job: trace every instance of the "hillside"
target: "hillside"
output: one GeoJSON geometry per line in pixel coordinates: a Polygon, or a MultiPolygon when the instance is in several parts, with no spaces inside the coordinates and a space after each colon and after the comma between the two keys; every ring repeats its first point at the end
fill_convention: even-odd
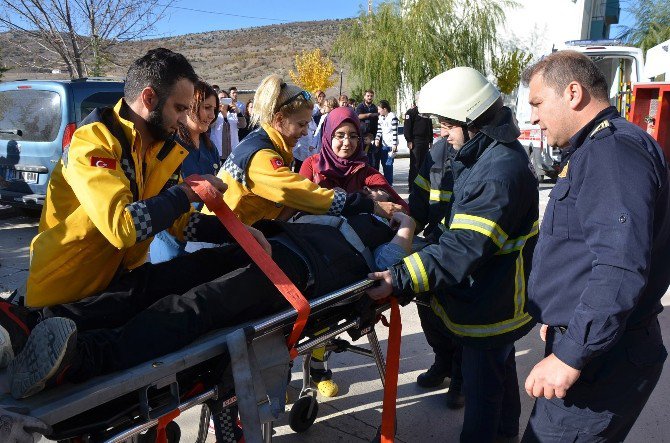
{"type": "MultiPolygon", "coordinates": [[[[294,56],[302,51],[320,47],[327,55],[331,52],[334,40],[337,36],[341,25],[347,22],[340,20],[326,20],[328,21],[302,22],[225,31],[226,30],[130,42],[117,46],[118,65],[108,66],[105,74],[109,76],[124,76],[129,63],[147,50],[154,47],[165,47],[182,53],[191,61],[199,75],[212,83],[227,87],[234,85],[241,89],[254,89],[263,77],[271,73],[280,73],[288,77],[288,71],[293,67],[294,56]]],[[[63,75],[51,74],[51,69],[61,69],[65,72],[65,66],[61,63],[45,66],[49,69],[38,70],[21,67],[29,64],[31,60],[39,60],[39,49],[8,33],[1,33],[0,38],[3,62],[12,69],[6,73],[3,79],[8,80],[20,78],[66,78],[67,74],[63,75]]],[[[339,71],[338,60],[334,60],[339,71]]],[[[345,92],[347,84],[345,80],[345,92]]]]}

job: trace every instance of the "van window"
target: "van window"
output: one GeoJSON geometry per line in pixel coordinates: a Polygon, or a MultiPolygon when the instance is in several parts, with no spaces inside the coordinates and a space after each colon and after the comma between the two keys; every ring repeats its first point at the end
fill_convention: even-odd
{"type": "Polygon", "coordinates": [[[113,106],[123,95],[123,91],[116,91],[112,92],[97,92],[83,99],[80,105],[80,120],[82,120],[88,116],[95,108],[99,108],[113,106]]]}
{"type": "Polygon", "coordinates": [[[61,103],[61,97],[57,92],[32,89],[20,89],[18,90],[0,91],[0,140],[34,141],[39,142],[50,142],[55,140],[60,130],[62,118],[61,103]]]}

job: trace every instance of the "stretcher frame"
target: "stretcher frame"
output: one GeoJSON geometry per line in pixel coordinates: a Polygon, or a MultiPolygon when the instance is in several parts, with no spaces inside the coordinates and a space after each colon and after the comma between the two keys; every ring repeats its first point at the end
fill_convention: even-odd
{"type": "MultiPolygon", "coordinates": [[[[235,394],[225,395],[233,383],[213,384],[198,389],[179,385],[183,378],[189,378],[190,370],[202,370],[209,365],[215,365],[226,353],[226,334],[243,326],[249,341],[280,331],[288,336],[297,316],[295,310],[290,309],[254,322],[212,332],[190,345],[170,354],[123,371],[95,378],[80,384],[70,384],[47,390],[26,399],[15,400],[8,393],[0,397],[0,406],[28,409],[28,414],[52,426],[54,431],[48,438],[66,442],[102,441],[112,443],[128,441],[158,424],[160,419],[178,410],[182,412],[207,402],[218,401],[227,407],[236,403],[235,394]],[[86,415],[102,414],[108,409],[108,418],[87,424],[86,415]]],[[[331,350],[348,351],[369,357],[375,361],[383,387],[385,370],[385,361],[375,330],[375,324],[390,304],[373,304],[364,293],[373,285],[373,281],[365,279],[310,301],[311,311],[307,325],[297,346],[298,355],[303,355],[303,385],[298,399],[310,396],[316,400],[316,391],[310,387],[309,358],[313,349],[324,346],[331,350]],[[346,332],[355,340],[366,334],[371,348],[355,346],[335,337],[346,332]],[[328,332],[315,334],[326,327],[328,332]],[[365,308],[353,309],[356,304],[365,308]]],[[[272,422],[263,426],[264,441],[271,441],[272,422]]],[[[7,385],[4,371],[0,376],[0,385],[7,385]]],[[[203,424],[198,440],[203,438],[203,424]]],[[[208,431],[204,426],[204,438],[208,431]]]]}

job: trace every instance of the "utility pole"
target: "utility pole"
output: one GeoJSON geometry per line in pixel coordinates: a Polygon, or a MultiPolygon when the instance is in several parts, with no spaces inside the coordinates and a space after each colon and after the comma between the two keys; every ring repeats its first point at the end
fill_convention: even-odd
{"type": "Polygon", "coordinates": [[[372,6],[373,0],[368,0],[368,16],[372,15],[372,6]]]}
{"type": "MultiPolygon", "coordinates": [[[[342,94],[343,78],[343,69],[340,69],[340,77],[339,92],[339,96],[343,95],[342,94]]],[[[339,100],[339,97],[338,98],[339,100]]]]}

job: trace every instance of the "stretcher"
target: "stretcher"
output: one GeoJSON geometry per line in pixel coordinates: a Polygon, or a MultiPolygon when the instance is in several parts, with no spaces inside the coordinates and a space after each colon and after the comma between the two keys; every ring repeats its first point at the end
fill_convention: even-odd
{"type": "MultiPolygon", "coordinates": [[[[147,362],[127,370],[95,378],[80,384],[63,385],[22,400],[16,400],[6,393],[0,399],[0,407],[17,407],[52,426],[54,432],[48,438],[60,441],[76,442],[81,441],[109,442],[140,441],[135,437],[156,426],[164,429],[166,424],[181,412],[202,404],[228,407],[236,403],[230,373],[227,340],[231,331],[242,329],[250,343],[269,335],[279,333],[286,337],[291,333],[297,314],[293,308],[275,315],[231,328],[214,331],[188,346],[154,361],[147,362]]],[[[309,369],[309,357],[313,349],[322,346],[337,352],[351,351],[374,359],[384,384],[385,363],[375,330],[375,324],[389,307],[389,304],[374,304],[364,293],[374,282],[366,279],[310,301],[311,311],[304,330],[295,348],[298,355],[304,355],[303,368],[303,384],[298,400],[293,404],[289,419],[292,428],[297,431],[307,430],[315,420],[318,407],[315,390],[310,386],[309,369]],[[353,341],[366,335],[370,344],[368,348],[356,346],[337,336],[347,332],[353,341]],[[318,335],[324,328],[329,331],[318,335]]],[[[266,423],[263,427],[264,441],[271,441],[272,423],[266,423]]],[[[208,417],[203,419],[199,440],[204,441],[207,434],[208,417]]],[[[0,386],[7,392],[5,373],[0,375],[0,386]]]]}

